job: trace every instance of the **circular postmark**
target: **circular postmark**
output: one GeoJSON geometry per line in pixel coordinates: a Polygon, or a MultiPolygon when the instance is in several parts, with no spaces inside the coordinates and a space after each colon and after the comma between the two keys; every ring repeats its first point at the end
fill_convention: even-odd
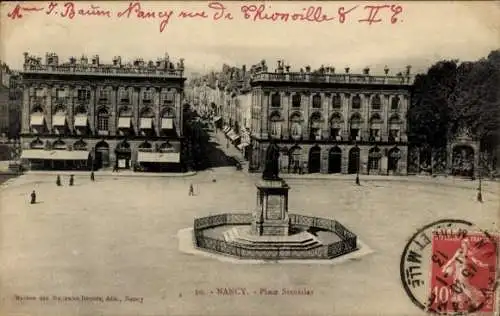
{"type": "Polygon", "coordinates": [[[429,224],[421,228],[410,238],[403,251],[400,263],[400,274],[404,289],[414,304],[425,312],[433,314],[462,315],[478,312],[488,314],[494,314],[496,305],[495,296],[498,274],[497,268],[498,264],[498,236],[480,229],[472,223],[464,220],[454,219],[444,219],[429,224]]]}

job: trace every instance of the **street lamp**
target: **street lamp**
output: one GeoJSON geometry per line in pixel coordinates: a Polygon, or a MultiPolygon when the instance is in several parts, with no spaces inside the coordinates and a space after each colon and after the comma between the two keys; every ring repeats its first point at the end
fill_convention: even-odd
{"type": "Polygon", "coordinates": [[[481,203],[483,202],[482,195],[482,176],[481,159],[478,164],[478,168],[479,174],[478,173],[479,178],[479,182],[477,190],[477,201],[481,203]]]}
{"type": "Polygon", "coordinates": [[[356,185],[360,185],[359,175],[360,163],[360,150],[358,150],[357,153],[357,170],[356,177],[355,181],[356,185]]]}

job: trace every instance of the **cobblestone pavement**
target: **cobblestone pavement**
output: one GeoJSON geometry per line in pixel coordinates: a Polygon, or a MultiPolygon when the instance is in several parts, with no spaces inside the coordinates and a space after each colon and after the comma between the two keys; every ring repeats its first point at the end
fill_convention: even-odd
{"type": "Polygon", "coordinates": [[[75,176],[75,186],[69,188],[67,176],[62,178],[63,186],[58,188],[52,175],[22,175],[0,191],[0,280],[0,314],[59,315],[338,315],[370,315],[375,312],[386,315],[418,315],[420,311],[412,304],[402,288],[399,273],[400,256],[409,237],[420,227],[440,218],[459,218],[469,220],[486,229],[491,229],[497,225],[499,203],[497,183],[485,183],[484,204],[475,202],[475,183],[469,181],[458,187],[437,182],[372,181],[357,187],[349,181],[290,179],[290,210],[297,213],[337,219],[354,232],[375,251],[371,255],[338,265],[237,265],[208,258],[189,255],[178,251],[177,231],[191,226],[195,217],[224,212],[250,210],[254,207],[256,176],[236,171],[231,167],[224,167],[183,178],[150,178],[102,177],[92,184],[87,176],[75,176]],[[313,291],[311,296],[272,296],[268,295],[246,296],[194,295],[197,290],[215,290],[219,287],[244,287],[250,290],[291,288],[313,291]],[[143,302],[98,302],[50,301],[45,303],[38,301],[15,302],[14,295],[97,296],[115,296],[123,300],[127,296],[143,297],[143,302]],[[29,195],[34,188],[37,192],[39,204],[29,205],[29,195]],[[189,183],[194,184],[196,196],[188,197],[189,183]]]}

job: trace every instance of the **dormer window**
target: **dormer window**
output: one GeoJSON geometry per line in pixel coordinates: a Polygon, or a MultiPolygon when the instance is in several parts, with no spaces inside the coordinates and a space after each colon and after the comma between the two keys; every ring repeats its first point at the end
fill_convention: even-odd
{"type": "Polygon", "coordinates": [[[80,101],[85,101],[90,99],[90,90],[84,89],[79,89],[77,92],[77,99],[80,101]]]}
{"type": "Polygon", "coordinates": [[[130,94],[128,89],[121,89],[119,93],[120,102],[123,103],[130,103],[130,94]]]}
{"type": "Polygon", "coordinates": [[[174,103],[175,97],[175,93],[173,92],[168,92],[163,94],[163,104],[166,105],[170,105],[174,103]]]}

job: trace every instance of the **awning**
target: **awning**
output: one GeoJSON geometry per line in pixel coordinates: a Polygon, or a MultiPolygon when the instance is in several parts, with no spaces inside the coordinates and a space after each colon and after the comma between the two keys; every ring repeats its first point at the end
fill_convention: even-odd
{"type": "Polygon", "coordinates": [[[140,128],[143,129],[152,129],[153,125],[153,119],[151,118],[140,118],[140,128]]]}
{"type": "Polygon", "coordinates": [[[224,133],[228,133],[231,129],[229,126],[225,126],[227,127],[224,127],[223,131],[224,133]]]}
{"type": "Polygon", "coordinates": [[[85,151],[75,150],[71,151],[63,150],[54,150],[32,149],[26,149],[28,150],[23,150],[21,155],[21,159],[28,159],[51,160],[87,160],[89,156],[89,151],[85,151]]]}
{"type": "Polygon", "coordinates": [[[173,129],[173,118],[162,118],[161,123],[161,128],[164,129],[173,129]]]}
{"type": "Polygon", "coordinates": [[[75,121],[74,126],[77,127],[86,127],[87,125],[88,120],[86,115],[78,115],[76,116],[75,117],[75,121]]]}
{"type": "Polygon", "coordinates": [[[179,163],[180,161],[180,153],[176,152],[169,153],[155,152],[140,152],[139,150],[138,155],[138,161],[141,162],[146,162],[167,163],[179,163]]]}
{"type": "Polygon", "coordinates": [[[246,143],[242,143],[238,145],[237,144],[237,148],[241,150],[243,150],[243,148],[244,148],[250,145],[251,144],[246,143]]]}
{"type": "Polygon", "coordinates": [[[215,116],[213,119],[214,122],[216,122],[222,119],[220,116],[215,116]]]}
{"type": "Polygon", "coordinates": [[[54,115],[52,121],[52,126],[65,126],[66,124],[66,116],[64,115],[54,115]]]}
{"type": "Polygon", "coordinates": [[[131,126],[131,117],[119,117],[118,126],[118,128],[130,128],[131,126]]]}
{"type": "Polygon", "coordinates": [[[31,115],[30,125],[33,126],[39,126],[44,124],[44,116],[42,115],[31,115]]]}

